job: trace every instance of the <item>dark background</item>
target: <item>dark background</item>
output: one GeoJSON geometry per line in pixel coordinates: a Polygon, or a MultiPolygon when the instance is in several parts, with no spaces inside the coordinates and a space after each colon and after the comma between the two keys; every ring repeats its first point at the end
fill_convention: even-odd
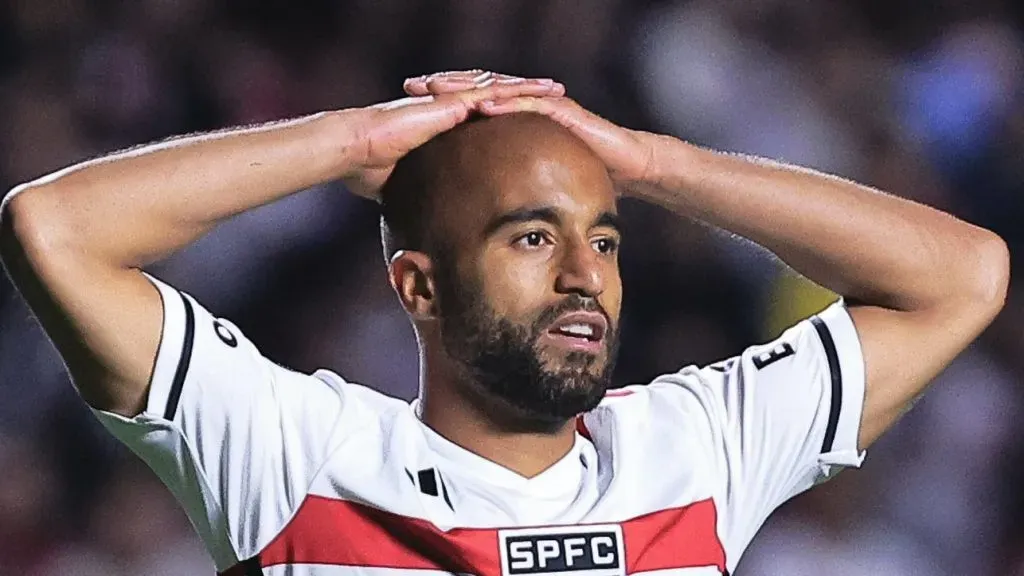
{"type": "MultiPolygon", "coordinates": [[[[614,0],[11,0],[0,5],[0,190],[94,155],[174,134],[245,124],[397,98],[405,75],[478,66],[517,74],[555,76],[581,103],[626,126],[666,132],[717,148],[764,155],[837,173],[952,212],[1003,234],[1016,258],[1024,241],[1024,91],[1024,4],[1010,1],[614,0]]],[[[1022,284],[1014,281],[1007,308],[981,340],[958,359],[915,410],[870,452],[864,470],[850,473],[785,505],[756,540],[736,576],[1024,574],[1024,484],[1022,284]]],[[[73,392],[55,353],[4,276],[0,281],[0,575],[188,575],[212,573],[212,566],[171,499],[151,475],[103,432],[73,392]]],[[[416,394],[416,353],[411,331],[385,281],[374,207],[332,184],[242,216],[152,271],[193,294],[215,313],[233,319],[272,359],[305,371],[324,366],[406,398],[416,394]]],[[[619,384],[649,379],[657,373],[725,358],[824,306],[831,296],[786,271],[758,248],[643,205],[627,204],[623,270],[626,292],[619,384]]]]}

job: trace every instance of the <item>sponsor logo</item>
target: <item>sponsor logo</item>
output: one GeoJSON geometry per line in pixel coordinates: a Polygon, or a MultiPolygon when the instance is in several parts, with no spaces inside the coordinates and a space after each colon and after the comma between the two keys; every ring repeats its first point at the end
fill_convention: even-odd
{"type": "Polygon", "coordinates": [[[586,525],[574,526],[500,530],[499,541],[503,576],[513,576],[542,574],[546,575],[601,576],[621,576],[625,574],[625,557],[621,527],[617,525],[586,525]]]}

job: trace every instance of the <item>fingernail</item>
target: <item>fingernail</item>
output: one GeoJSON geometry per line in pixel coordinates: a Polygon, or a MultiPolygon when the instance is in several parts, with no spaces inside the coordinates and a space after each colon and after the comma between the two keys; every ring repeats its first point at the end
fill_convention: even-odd
{"type": "Polygon", "coordinates": [[[495,101],[491,100],[483,100],[485,101],[481,101],[480,106],[484,108],[490,108],[494,107],[495,103],[495,101]]]}
{"type": "Polygon", "coordinates": [[[539,79],[538,82],[543,85],[546,86],[550,87],[554,85],[555,84],[553,80],[554,79],[547,78],[543,78],[545,79],[539,79]]]}

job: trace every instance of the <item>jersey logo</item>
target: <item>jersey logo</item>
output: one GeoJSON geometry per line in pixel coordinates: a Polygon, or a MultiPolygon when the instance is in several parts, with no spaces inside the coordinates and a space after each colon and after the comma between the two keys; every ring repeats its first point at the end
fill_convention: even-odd
{"type": "Polygon", "coordinates": [[[501,530],[498,532],[502,570],[502,576],[512,576],[542,574],[549,575],[621,576],[625,574],[624,547],[621,527],[617,525],[585,525],[574,526],[501,530]]]}
{"type": "Polygon", "coordinates": [[[420,492],[426,495],[436,497],[441,495],[449,508],[454,512],[454,509],[443,478],[439,472],[433,468],[419,470],[415,476],[409,469],[405,469],[406,474],[412,484],[418,488],[420,492]],[[440,486],[440,494],[437,487],[440,486]]]}
{"type": "Polygon", "coordinates": [[[213,323],[215,332],[219,339],[228,346],[233,348],[238,346],[238,340],[230,330],[219,320],[214,320],[213,323]]]}

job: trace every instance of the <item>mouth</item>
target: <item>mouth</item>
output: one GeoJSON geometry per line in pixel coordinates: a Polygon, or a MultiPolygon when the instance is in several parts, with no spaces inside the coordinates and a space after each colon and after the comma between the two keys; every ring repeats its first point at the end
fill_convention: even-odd
{"type": "Polygon", "coordinates": [[[604,340],[608,330],[607,320],[602,314],[593,312],[572,312],[564,315],[554,322],[545,334],[545,338],[558,347],[594,353],[600,352],[604,345],[604,340]]]}

